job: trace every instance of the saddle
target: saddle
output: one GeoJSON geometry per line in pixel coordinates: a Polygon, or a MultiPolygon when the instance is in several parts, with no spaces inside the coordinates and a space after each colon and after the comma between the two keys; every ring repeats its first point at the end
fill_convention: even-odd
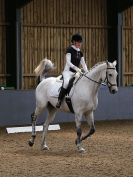
{"type": "Polygon", "coordinates": [[[79,77],[74,77],[70,79],[67,89],[66,93],[65,100],[69,108],[70,112],[74,113],[73,106],[72,107],[71,96],[70,98],[69,94],[73,86],[73,84],[77,84],[75,83],[80,79],[80,75],[79,77]]]}
{"type": "MultiPolygon", "coordinates": [[[[68,86],[66,91],[66,95],[69,96],[69,94],[71,90],[71,89],[75,83],[79,80],[81,76],[80,75],[79,76],[77,72],[76,75],[70,79],[70,82],[69,80],[68,86]]],[[[62,86],[63,84],[63,75],[59,75],[61,76],[58,76],[56,81],[58,82],[62,82],[62,86]]]]}
{"type": "MultiPolygon", "coordinates": [[[[76,78],[74,77],[72,78],[71,78],[68,84],[68,86],[66,90],[66,94],[68,97],[71,90],[71,88],[74,86],[72,85],[76,82],[74,82],[76,78]]],[[[57,82],[61,82],[63,86],[63,76],[60,76],[60,78],[58,78],[57,82]]],[[[62,86],[61,85],[61,87],[62,87],[62,86]]],[[[59,88],[59,90],[60,90],[60,89],[59,88]]]]}

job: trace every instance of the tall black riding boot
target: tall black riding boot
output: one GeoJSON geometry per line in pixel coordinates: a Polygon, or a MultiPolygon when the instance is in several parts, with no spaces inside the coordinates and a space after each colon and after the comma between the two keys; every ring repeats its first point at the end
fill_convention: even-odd
{"type": "Polygon", "coordinates": [[[62,102],[64,98],[66,93],[66,89],[62,87],[61,88],[58,99],[58,101],[56,105],[56,108],[60,108],[62,102]]]}

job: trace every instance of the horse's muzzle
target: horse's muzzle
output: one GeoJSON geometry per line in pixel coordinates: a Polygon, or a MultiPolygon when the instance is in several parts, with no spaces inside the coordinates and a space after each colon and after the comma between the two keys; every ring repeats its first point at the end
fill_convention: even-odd
{"type": "Polygon", "coordinates": [[[116,90],[112,90],[112,94],[114,94],[118,92],[116,90]]]}
{"type": "Polygon", "coordinates": [[[110,93],[114,94],[118,92],[118,88],[113,88],[111,89],[110,87],[110,93]]]}

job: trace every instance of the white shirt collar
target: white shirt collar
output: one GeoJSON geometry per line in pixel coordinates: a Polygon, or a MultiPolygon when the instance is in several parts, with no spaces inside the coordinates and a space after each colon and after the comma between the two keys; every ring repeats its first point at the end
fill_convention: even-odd
{"type": "Polygon", "coordinates": [[[75,45],[70,46],[77,51],[80,51],[80,49],[75,47],[75,45]]]}

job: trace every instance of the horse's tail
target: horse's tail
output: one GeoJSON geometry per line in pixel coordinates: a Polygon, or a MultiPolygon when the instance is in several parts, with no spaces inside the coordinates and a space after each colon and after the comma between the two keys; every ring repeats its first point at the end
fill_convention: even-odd
{"type": "Polygon", "coordinates": [[[34,71],[36,76],[41,76],[43,74],[48,73],[48,72],[53,70],[54,69],[55,69],[54,65],[51,60],[50,60],[46,58],[42,60],[41,60],[40,64],[36,67],[34,71]]]}

